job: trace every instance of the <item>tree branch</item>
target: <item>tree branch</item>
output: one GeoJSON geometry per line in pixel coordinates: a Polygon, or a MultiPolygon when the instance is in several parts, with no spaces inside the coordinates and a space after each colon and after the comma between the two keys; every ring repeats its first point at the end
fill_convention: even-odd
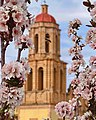
{"type": "Polygon", "coordinates": [[[2,6],[4,2],[4,0],[0,0],[0,6],[2,6]]]}
{"type": "Polygon", "coordinates": [[[17,61],[20,61],[20,57],[21,55],[22,49],[19,48],[18,51],[17,61]]]}
{"type": "Polygon", "coordinates": [[[5,53],[4,44],[4,40],[2,36],[1,39],[1,70],[2,68],[5,63],[5,53]]]}

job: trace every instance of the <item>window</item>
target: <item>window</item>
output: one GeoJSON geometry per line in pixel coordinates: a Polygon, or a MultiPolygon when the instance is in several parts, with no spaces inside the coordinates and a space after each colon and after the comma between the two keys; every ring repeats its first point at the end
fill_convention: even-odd
{"type": "Polygon", "coordinates": [[[43,68],[41,66],[38,71],[38,90],[43,90],[43,68]]]}
{"type": "Polygon", "coordinates": [[[46,53],[49,53],[49,42],[47,40],[45,43],[45,49],[46,53]]]}
{"type": "Polygon", "coordinates": [[[35,43],[34,41],[35,47],[35,53],[39,52],[38,51],[38,34],[36,34],[35,37],[35,43]]]}
{"type": "Polygon", "coordinates": [[[28,75],[27,86],[28,84],[27,89],[29,91],[33,90],[32,89],[32,83],[33,77],[32,68],[30,72],[28,75]]]}
{"type": "Polygon", "coordinates": [[[50,39],[49,34],[46,34],[45,37],[45,52],[48,53],[49,53],[49,42],[51,42],[50,39]]]}

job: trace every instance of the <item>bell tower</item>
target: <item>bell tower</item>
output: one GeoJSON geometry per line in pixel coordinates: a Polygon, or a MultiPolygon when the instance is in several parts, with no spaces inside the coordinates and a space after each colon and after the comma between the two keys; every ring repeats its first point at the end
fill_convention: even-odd
{"type": "Polygon", "coordinates": [[[42,12],[38,15],[37,15],[35,19],[35,23],[33,24],[31,29],[30,32],[30,36],[34,45],[34,49],[30,50],[29,53],[29,63],[31,67],[31,71],[29,75],[28,76],[28,80],[26,81],[25,90],[25,95],[23,104],[20,107],[19,112],[20,112],[19,116],[19,120],[43,120],[43,118],[50,118],[50,120],[58,120],[58,118],[55,112],[54,111],[54,107],[58,102],[66,99],[66,63],[60,60],[60,31],[59,26],[56,22],[55,18],[49,14],[48,13],[48,5],[44,4],[41,7],[42,12]]]}

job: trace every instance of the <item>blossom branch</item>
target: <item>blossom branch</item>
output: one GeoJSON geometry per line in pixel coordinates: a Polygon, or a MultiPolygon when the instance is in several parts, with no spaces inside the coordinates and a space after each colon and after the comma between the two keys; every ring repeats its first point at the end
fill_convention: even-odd
{"type": "Polygon", "coordinates": [[[5,0],[5,2],[2,0],[1,3],[2,7],[0,7],[0,28],[1,46],[1,61],[2,71],[2,82],[0,85],[0,120],[6,120],[11,119],[9,120],[14,120],[14,112],[15,108],[21,104],[23,99],[24,93],[23,95],[23,90],[22,88],[26,79],[26,73],[27,75],[30,71],[30,68],[26,59],[22,59],[20,60],[21,53],[23,49],[30,48],[34,47],[33,46],[32,41],[29,37],[29,35],[23,35],[25,29],[31,30],[30,29],[30,24],[33,22],[27,9],[27,2],[31,2],[30,1],[18,0],[5,0]],[[18,48],[18,52],[17,61],[12,61],[8,64],[5,64],[5,53],[8,46],[11,41],[12,43],[12,40],[15,44],[15,47],[18,48]]]}

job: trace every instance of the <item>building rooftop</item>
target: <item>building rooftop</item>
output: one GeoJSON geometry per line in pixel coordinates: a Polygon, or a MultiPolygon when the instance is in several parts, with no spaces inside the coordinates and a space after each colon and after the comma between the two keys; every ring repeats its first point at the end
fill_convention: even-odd
{"type": "Polygon", "coordinates": [[[44,4],[43,6],[42,4],[42,13],[40,13],[40,14],[36,16],[35,21],[36,22],[47,22],[56,23],[56,21],[54,17],[52,15],[48,14],[48,5],[44,4]]]}

